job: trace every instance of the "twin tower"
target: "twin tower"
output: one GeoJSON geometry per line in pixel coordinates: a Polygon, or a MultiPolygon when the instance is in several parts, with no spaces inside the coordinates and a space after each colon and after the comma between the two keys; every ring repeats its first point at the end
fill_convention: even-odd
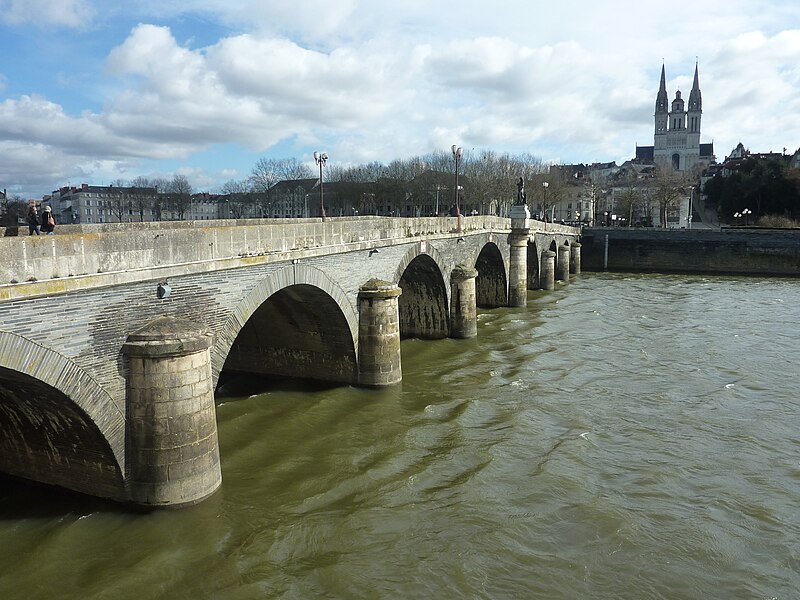
{"type": "Polygon", "coordinates": [[[651,161],[663,168],[671,168],[677,171],[689,171],[698,165],[704,166],[713,162],[713,144],[700,144],[702,109],[702,97],[699,84],[698,66],[695,67],[693,83],[687,103],[682,97],[681,91],[676,91],[674,98],[670,104],[667,91],[665,66],[662,65],[660,84],[656,98],[654,119],[655,123],[654,136],[654,147],[637,147],[637,158],[651,161]]]}

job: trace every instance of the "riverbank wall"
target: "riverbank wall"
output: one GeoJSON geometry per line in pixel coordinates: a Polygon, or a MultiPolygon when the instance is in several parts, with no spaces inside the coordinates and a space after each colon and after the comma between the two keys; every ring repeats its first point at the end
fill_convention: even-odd
{"type": "Polygon", "coordinates": [[[581,235],[583,271],[599,271],[731,274],[778,276],[800,276],[800,229],[771,229],[738,227],[713,230],[704,229],[688,230],[636,228],[586,228],[581,235]]]}

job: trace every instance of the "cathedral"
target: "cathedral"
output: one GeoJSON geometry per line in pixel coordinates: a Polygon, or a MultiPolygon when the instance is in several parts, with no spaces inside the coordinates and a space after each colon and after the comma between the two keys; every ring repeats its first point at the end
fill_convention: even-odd
{"type": "Polygon", "coordinates": [[[700,143],[702,108],[702,98],[700,90],[698,68],[696,64],[692,88],[686,105],[678,89],[670,105],[666,87],[665,65],[662,65],[660,85],[656,98],[655,109],[654,146],[636,146],[636,161],[642,163],[654,163],[662,168],[669,167],[677,171],[690,171],[697,168],[702,169],[715,161],[713,153],[713,143],[700,143]]]}

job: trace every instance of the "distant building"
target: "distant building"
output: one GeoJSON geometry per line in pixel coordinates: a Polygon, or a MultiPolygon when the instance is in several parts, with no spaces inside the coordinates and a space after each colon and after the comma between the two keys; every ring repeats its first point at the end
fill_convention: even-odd
{"type": "Polygon", "coordinates": [[[725,159],[721,165],[715,165],[716,169],[710,169],[706,175],[711,176],[719,174],[723,177],[727,177],[737,171],[748,161],[762,161],[773,160],[785,163],[790,169],[800,167],[800,150],[792,155],[786,153],[785,147],[782,153],[778,152],[752,152],[744,146],[741,141],[737,145],[725,159]]]}
{"type": "Polygon", "coordinates": [[[698,65],[696,65],[692,88],[690,92],[687,107],[678,89],[673,102],[669,103],[666,86],[665,65],[662,66],[660,85],[656,98],[654,118],[654,146],[636,146],[635,161],[641,163],[653,163],[661,167],[670,167],[677,171],[690,171],[697,168],[702,170],[715,162],[713,143],[700,143],[702,111],[702,99],[699,83],[698,65]]]}
{"type": "Polygon", "coordinates": [[[95,186],[83,183],[80,187],[70,186],[62,187],[43,199],[42,204],[50,204],[58,223],[66,224],[132,222],[160,220],[159,196],[155,188],[146,188],[111,186],[95,186]]]}

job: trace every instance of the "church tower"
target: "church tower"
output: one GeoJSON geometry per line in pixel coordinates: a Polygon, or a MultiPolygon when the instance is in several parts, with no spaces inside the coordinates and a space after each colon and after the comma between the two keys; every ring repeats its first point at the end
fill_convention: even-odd
{"type": "Polygon", "coordinates": [[[699,148],[700,140],[700,130],[702,111],[702,99],[699,84],[698,65],[696,64],[692,89],[689,96],[687,113],[688,123],[688,132],[690,140],[690,144],[694,147],[699,148]]]}
{"type": "Polygon", "coordinates": [[[666,86],[665,68],[662,64],[660,85],[656,100],[653,161],[658,165],[680,171],[689,171],[700,161],[700,128],[702,112],[702,100],[699,85],[698,65],[696,64],[692,89],[689,96],[688,111],[680,90],[676,92],[675,97],[669,107],[666,86]]]}
{"type": "Polygon", "coordinates": [[[666,149],[666,142],[669,116],[668,97],[666,88],[665,67],[662,63],[662,66],[660,85],[655,104],[655,125],[654,148],[655,152],[666,149]]]}

